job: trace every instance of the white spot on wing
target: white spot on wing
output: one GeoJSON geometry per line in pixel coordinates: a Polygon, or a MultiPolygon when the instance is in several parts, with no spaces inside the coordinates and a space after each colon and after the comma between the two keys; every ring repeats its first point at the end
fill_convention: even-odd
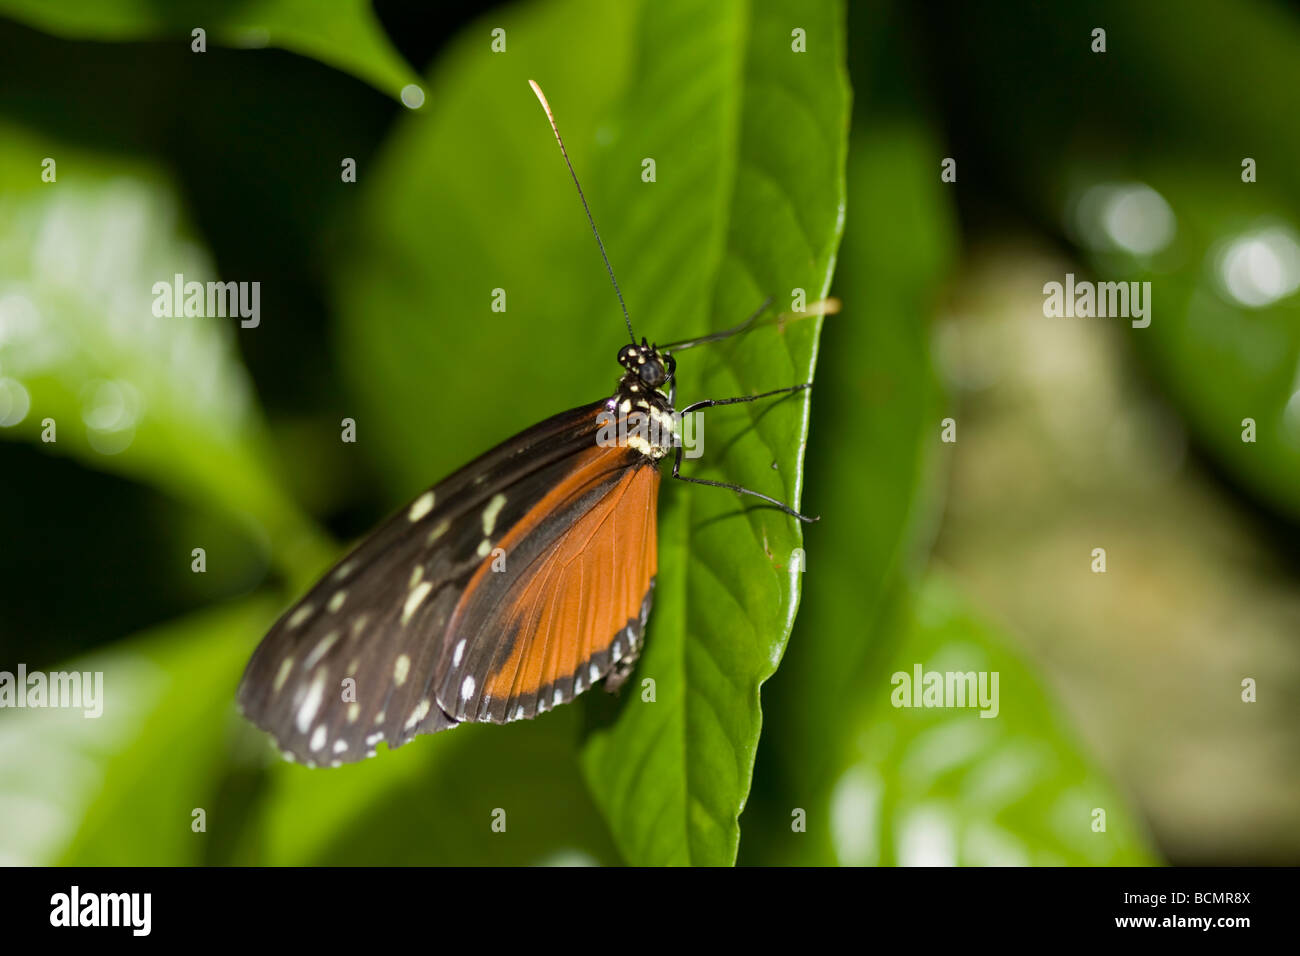
{"type": "Polygon", "coordinates": [[[404,604],[401,622],[406,624],[432,589],[432,584],[428,582],[421,582],[408,596],[404,604]]]}
{"type": "Polygon", "coordinates": [[[287,625],[289,629],[294,629],[298,627],[308,619],[312,614],[314,610],[313,606],[308,603],[304,603],[297,608],[288,620],[287,625]]]}
{"type": "Polygon", "coordinates": [[[485,537],[480,543],[477,549],[477,555],[481,558],[485,558],[491,553],[492,547],[490,540],[485,537]]]}
{"type": "Polygon", "coordinates": [[[454,650],[453,661],[453,666],[459,666],[462,660],[466,644],[466,639],[462,638],[457,644],[454,650]]]}
{"type": "Polygon", "coordinates": [[[322,667],[317,672],[306,693],[305,697],[297,715],[296,722],[299,732],[306,734],[322,702],[325,683],[325,671],[322,667]]]}
{"type": "Polygon", "coordinates": [[[273,685],[273,691],[278,693],[283,686],[292,668],[294,661],[292,657],[288,657],[283,660],[275,678],[273,685]]]}
{"type": "Polygon", "coordinates": [[[326,726],[322,724],[317,727],[312,736],[310,742],[309,747],[311,751],[319,751],[325,744],[327,733],[326,726]]]}
{"type": "Polygon", "coordinates": [[[348,744],[346,740],[341,739],[336,741],[333,747],[333,752],[336,754],[340,754],[344,752],[348,749],[348,744]]]}
{"type": "Polygon", "coordinates": [[[461,697],[462,701],[466,701],[473,695],[476,685],[473,675],[465,677],[461,690],[461,697]]]}
{"type": "Polygon", "coordinates": [[[350,724],[354,723],[359,717],[361,710],[360,703],[353,702],[349,706],[347,713],[347,722],[350,724]]]}
{"type": "Polygon", "coordinates": [[[345,590],[340,589],[339,591],[335,592],[328,603],[327,608],[330,613],[335,613],[343,606],[347,593],[345,590]]]}
{"type": "Polygon", "coordinates": [[[417,522],[430,512],[434,506],[435,498],[434,491],[427,491],[414,501],[408,512],[408,517],[411,522],[417,522]]]}
{"type": "Polygon", "coordinates": [[[314,667],[316,663],[320,661],[330,648],[340,637],[340,632],[336,630],[331,632],[321,639],[304,662],[304,669],[309,670],[314,667]]]}
{"type": "Polygon", "coordinates": [[[561,706],[564,702],[564,694],[562,688],[557,687],[554,692],[553,701],[554,706],[561,706]]]}
{"type": "Polygon", "coordinates": [[[430,533],[427,539],[427,544],[432,544],[440,538],[450,528],[450,519],[444,519],[436,525],[430,533]]]}
{"type": "Polygon", "coordinates": [[[428,714],[431,708],[431,701],[428,699],[423,699],[416,707],[408,718],[405,724],[405,729],[412,729],[428,714]]]}
{"type": "Polygon", "coordinates": [[[405,683],[409,672],[410,664],[410,660],[409,656],[405,654],[401,654],[396,659],[394,667],[394,684],[399,687],[405,683]]]}
{"type": "Polygon", "coordinates": [[[495,527],[496,520],[507,499],[505,495],[498,493],[491,499],[482,512],[483,532],[486,538],[491,536],[495,527]]]}

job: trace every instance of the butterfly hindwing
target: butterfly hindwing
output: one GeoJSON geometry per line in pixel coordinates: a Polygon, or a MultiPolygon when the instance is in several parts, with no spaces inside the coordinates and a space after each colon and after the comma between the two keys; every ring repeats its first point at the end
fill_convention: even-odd
{"type": "Polygon", "coordinates": [[[499,543],[503,566],[480,568],[470,579],[447,628],[435,697],[444,711],[458,720],[499,722],[528,718],[566,702],[607,676],[622,660],[625,669],[638,654],[656,571],[656,507],[659,475],[655,465],[631,449],[595,448],[576,457],[573,466],[509,530],[499,543]]]}

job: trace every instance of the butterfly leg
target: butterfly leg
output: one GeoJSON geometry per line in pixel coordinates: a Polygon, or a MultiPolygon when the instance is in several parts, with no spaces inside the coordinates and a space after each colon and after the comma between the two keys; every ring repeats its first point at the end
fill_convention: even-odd
{"type": "MultiPolygon", "coordinates": [[[[787,514],[805,523],[815,522],[819,518],[805,516],[779,500],[736,484],[680,475],[679,471],[684,449],[682,443],[676,446],[671,478],[682,481],[724,488],[761,499],[775,506],[787,514]]],[[[693,411],[710,407],[748,402],[775,395],[788,393],[810,388],[811,382],[774,390],[756,395],[714,400],[704,400],[690,404],[680,412],[683,416],[693,411]]]]}

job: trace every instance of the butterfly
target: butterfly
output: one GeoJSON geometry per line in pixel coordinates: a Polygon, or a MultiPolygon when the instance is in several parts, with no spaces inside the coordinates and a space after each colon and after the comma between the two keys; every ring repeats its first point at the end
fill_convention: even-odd
{"type": "Polygon", "coordinates": [[[613,692],[629,677],[641,651],[657,573],[657,504],[662,460],[673,454],[672,479],[726,488],[761,499],[801,521],[814,521],[774,498],[733,484],[681,475],[681,416],[704,408],[755,400],[810,387],[804,384],[737,398],[700,401],[675,410],[675,353],[737,334],[752,326],[771,300],[735,328],[660,347],[635,338],[621,292],[547,100],[536,83],[529,81],[550,121],[618,297],[632,342],[616,353],[622,373],[612,396],[556,415],[505,441],[414,499],[356,546],[275,622],[248,663],[237,696],[240,712],[271,736],[285,758],[312,766],[337,766],[375,755],[380,741],[390,749],[466,722],[503,723],[533,717],[569,701],[598,683],[613,692]]]}

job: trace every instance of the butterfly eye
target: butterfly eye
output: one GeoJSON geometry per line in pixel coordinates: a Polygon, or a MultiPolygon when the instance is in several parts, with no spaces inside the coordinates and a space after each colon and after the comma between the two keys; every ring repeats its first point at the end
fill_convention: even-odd
{"type": "Polygon", "coordinates": [[[656,387],[662,384],[667,379],[662,364],[657,361],[650,361],[643,365],[638,370],[638,374],[642,382],[646,385],[652,387],[656,387]]]}
{"type": "Polygon", "coordinates": [[[628,345],[619,350],[617,360],[620,365],[630,368],[638,352],[636,346],[632,345],[628,345]]]}

